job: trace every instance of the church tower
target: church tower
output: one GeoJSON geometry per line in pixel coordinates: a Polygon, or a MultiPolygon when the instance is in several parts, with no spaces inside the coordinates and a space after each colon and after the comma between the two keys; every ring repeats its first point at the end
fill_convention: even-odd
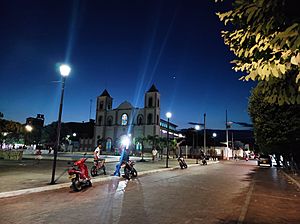
{"type": "Polygon", "coordinates": [[[154,84],[153,84],[147,92],[146,91],[144,105],[145,115],[144,113],[146,127],[147,127],[145,131],[145,136],[150,135],[159,135],[160,127],[160,94],[154,84]]]}
{"type": "Polygon", "coordinates": [[[100,96],[97,97],[96,119],[95,126],[95,145],[99,144],[100,143],[104,140],[105,134],[105,127],[107,119],[107,112],[112,110],[112,103],[113,99],[110,95],[106,89],[105,89],[100,96]]]}

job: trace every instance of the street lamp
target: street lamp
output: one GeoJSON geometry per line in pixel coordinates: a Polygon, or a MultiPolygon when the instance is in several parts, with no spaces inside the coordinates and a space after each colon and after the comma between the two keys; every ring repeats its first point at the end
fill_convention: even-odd
{"type": "Polygon", "coordinates": [[[64,92],[66,77],[70,74],[71,70],[70,66],[66,64],[62,64],[59,68],[60,73],[62,77],[62,82],[61,95],[59,111],[57,126],[57,137],[56,144],[54,150],[54,156],[53,163],[52,176],[50,184],[55,184],[55,172],[56,166],[57,154],[60,143],[60,136],[61,122],[63,103],[64,92]]]}
{"type": "Polygon", "coordinates": [[[212,135],[213,140],[214,144],[214,150],[212,154],[213,161],[214,160],[216,159],[217,152],[216,154],[215,145],[215,139],[217,136],[218,135],[214,132],[212,135]]]}
{"type": "Polygon", "coordinates": [[[167,153],[166,164],[166,168],[168,168],[169,151],[169,127],[170,123],[169,121],[172,116],[171,112],[167,112],[166,114],[167,120],[167,153]]]}
{"type": "Polygon", "coordinates": [[[214,150],[215,148],[215,139],[217,136],[216,132],[215,134],[214,132],[212,135],[214,142],[214,150]]]}
{"type": "Polygon", "coordinates": [[[33,129],[34,128],[30,125],[26,125],[25,128],[27,132],[31,132],[33,129]]]}
{"type": "Polygon", "coordinates": [[[29,145],[31,145],[32,141],[31,142],[32,138],[31,133],[33,130],[33,126],[28,124],[25,126],[25,130],[26,132],[24,137],[25,137],[24,141],[25,140],[24,144],[29,145]]]}
{"type": "MultiPolygon", "coordinates": [[[[196,135],[196,143],[195,147],[196,149],[196,153],[199,154],[198,149],[198,132],[200,129],[200,125],[195,125],[196,135]]],[[[198,164],[198,156],[196,156],[196,164],[198,164]]]]}

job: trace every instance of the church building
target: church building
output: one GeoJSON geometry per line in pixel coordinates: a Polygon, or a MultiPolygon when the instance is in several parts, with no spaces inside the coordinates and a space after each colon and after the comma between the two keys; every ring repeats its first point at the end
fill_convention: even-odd
{"type": "MultiPolygon", "coordinates": [[[[156,135],[161,136],[161,131],[160,127],[161,123],[160,114],[160,94],[155,85],[152,85],[150,89],[145,93],[144,104],[144,108],[139,108],[133,107],[127,100],[120,104],[117,108],[113,109],[113,99],[105,88],[101,95],[97,97],[96,118],[94,134],[94,141],[95,145],[102,143],[104,151],[110,152],[114,149],[120,147],[123,136],[129,136],[133,143],[137,137],[155,136],[156,135]]],[[[141,146],[140,143],[136,143],[135,148],[140,150],[141,146]]]]}

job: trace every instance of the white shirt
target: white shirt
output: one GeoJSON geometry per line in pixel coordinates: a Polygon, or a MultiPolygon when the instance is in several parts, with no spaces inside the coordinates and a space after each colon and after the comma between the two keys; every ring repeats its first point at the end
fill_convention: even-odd
{"type": "Polygon", "coordinates": [[[94,151],[94,154],[95,152],[97,156],[99,159],[100,153],[100,149],[101,148],[97,147],[96,148],[94,151]]]}

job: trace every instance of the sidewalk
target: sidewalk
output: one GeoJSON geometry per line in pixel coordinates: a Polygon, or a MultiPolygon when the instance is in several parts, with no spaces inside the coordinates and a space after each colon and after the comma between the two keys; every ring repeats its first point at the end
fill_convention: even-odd
{"type": "MultiPolygon", "coordinates": [[[[49,157],[45,158],[38,163],[35,159],[33,155],[25,155],[22,161],[0,160],[0,177],[1,181],[0,190],[0,198],[48,190],[57,189],[70,186],[70,182],[68,178],[67,169],[69,166],[68,161],[79,159],[82,155],[78,154],[73,154],[72,156],[60,155],[58,157],[56,167],[56,174],[55,176],[57,185],[49,185],[52,174],[52,168],[53,162],[50,154],[49,157]]],[[[166,163],[165,159],[153,162],[152,162],[150,157],[145,157],[146,162],[139,162],[140,157],[130,157],[130,159],[136,161],[136,167],[139,176],[149,173],[169,170],[179,168],[177,159],[169,158],[169,168],[165,168],[166,163]]],[[[119,156],[107,156],[106,159],[107,163],[106,164],[107,175],[101,175],[91,179],[93,183],[103,181],[115,178],[120,178],[111,176],[115,170],[115,166],[119,160],[119,156]]],[[[198,166],[195,159],[187,159],[186,161],[189,167],[198,166]]],[[[87,160],[87,165],[90,169],[93,164],[93,158],[87,160]]],[[[209,161],[208,164],[214,163],[218,161],[209,161]]]]}

